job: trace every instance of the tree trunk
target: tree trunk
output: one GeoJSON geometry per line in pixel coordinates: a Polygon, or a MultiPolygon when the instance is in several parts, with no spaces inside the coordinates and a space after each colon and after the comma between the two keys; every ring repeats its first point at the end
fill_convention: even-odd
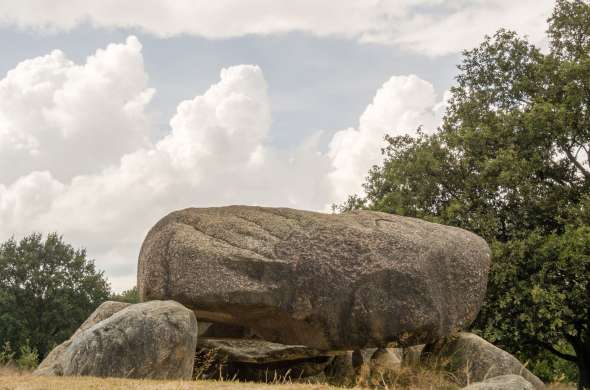
{"type": "Polygon", "coordinates": [[[586,344],[577,346],[576,350],[578,370],[579,370],[578,390],[590,390],[590,344],[586,344]]]}

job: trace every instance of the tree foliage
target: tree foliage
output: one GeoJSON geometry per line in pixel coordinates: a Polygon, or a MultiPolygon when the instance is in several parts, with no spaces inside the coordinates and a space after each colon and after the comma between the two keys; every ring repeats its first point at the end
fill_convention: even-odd
{"type": "Polygon", "coordinates": [[[132,304],[139,303],[139,297],[138,290],[136,286],[135,286],[130,289],[124,291],[118,294],[113,294],[110,299],[110,300],[129,303],[132,304]]]}
{"type": "Polygon", "coordinates": [[[12,238],[0,245],[0,346],[8,343],[18,351],[23,346],[38,351],[40,357],[44,357],[53,346],[66,340],[98,305],[110,296],[110,287],[102,272],[96,270],[93,261],[87,259],[85,250],[76,250],[71,246],[63,242],[62,238],[56,234],[49,234],[44,241],[40,234],[31,234],[18,242],[12,238]]]}
{"type": "Polygon", "coordinates": [[[372,168],[365,184],[365,197],[353,196],[342,206],[343,210],[361,207],[422,218],[471,230],[484,237],[492,246],[493,262],[486,301],[475,326],[488,339],[523,357],[535,358],[549,353],[578,364],[580,385],[590,389],[590,166],[588,159],[590,152],[590,3],[582,0],[558,0],[549,22],[548,36],[551,50],[545,54],[512,31],[500,30],[477,48],[464,52],[442,127],[431,136],[419,131],[417,136],[387,137],[383,165],[372,168]]]}

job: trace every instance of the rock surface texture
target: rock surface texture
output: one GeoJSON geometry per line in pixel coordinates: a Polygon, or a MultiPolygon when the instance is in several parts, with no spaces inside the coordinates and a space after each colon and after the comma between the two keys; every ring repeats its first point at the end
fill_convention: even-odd
{"type": "Polygon", "coordinates": [[[483,382],[475,383],[463,388],[463,390],[534,390],[533,385],[522,377],[518,375],[505,375],[492,378],[487,380],[483,382]]]}
{"type": "Polygon", "coordinates": [[[63,375],[63,371],[64,363],[63,359],[64,353],[80,333],[90,328],[96,324],[112,316],[112,315],[129,306],[129,303],[110,301],[106,301],[100,305],[76,331],[70,338],[53,349],[40,364],[33,374],[42,376],[47,375],[55,375],[59,376],[63,375]]]}
{"type": "Polygon", "coordinates": [[[401,367],[401,354],[399,349],[387,348],[380,348],[375,351],[372,356],[370,360],[370,366],[371,372],[376,374],[376,375],[385,373],[389,371],[393,371],[401,367]]]}
{"type": "Polygon", "coordinates": [[[522,377],[532,384],[535,389],[540,390],[546,389],[544,383],[521,364],[515,357],[474,334],[468,333],[461,333],[438,341],[425,347],[422,353],[423,360],[433,359],[438,362],[447,361],[446,369],[452,373],[464,386],[468,383],[479,382],[496,377],[513,374],[522,377]]]}
{"type": "Polygon", "coordinates": [[[215,350],[230,361],[246,363],[266,363],[298,360],[323,356],[328,357],[330,355],[309,347],[301,346],[296,346],[273,343],[262,340],[232,339],[224,338],[200,338],[197,344],[197,349],[210,350],[215,350]]]}
{"type": "Polygon", "coordinates": [[[194,356],[197,340],[197,325],[194,313],[178,303],[170,301],[151,301],[126,307],[107,318],[82,331],[78,332],[72,337],[68,346],[60,352],[61,374],[67,376],[80,376],[174,379],[191,379],[193,370],[194,356]]]}
{"type": "Polygon", "coordinates": [[[484,296],[490,262],[489,248],[481,238],[464,230],[378,212],[360,211],[334,215],[280,208],[231,206],[222,208],[187,209],[174,212],[160,220],[149,232],[143,244],[139,258],[138,285],[141,300],[172,299],[194,310],[200,321],[231,324],[249,328],[266,340],[289,345],[303,345],[322,350],[348,350],[367,347],[386,347],[391,341],[406,346],[435,341],[469,325],[477,315],[484,296]]]}
{"type": "Polygon", "coordinates": [[[198,342],[196,355],[195,372],[199,378],[212,379],[234,379],[242,381],[272,381],[276,378],[293,380],[321,374],[332,360],[333,356],[305,346],[292,346],[273,343],[262,340],[221,338],[205,338],[201,337],[198,342]]]}

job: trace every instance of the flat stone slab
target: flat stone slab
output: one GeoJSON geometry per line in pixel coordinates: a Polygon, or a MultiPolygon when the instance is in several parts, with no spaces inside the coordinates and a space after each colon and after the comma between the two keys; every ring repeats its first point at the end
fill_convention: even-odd
{"type": "Polygon", "coordinates": [[[247,363],[254,363],[258,364],[312,358],[320,356],[330,356],[340,354],[339,352],[324,352],[305,346],[300,346],[286,345],[259,340],[236,339],[222,338],[200,338],[197,344],[197,349],[215,350],[232,361],[247,363]]]}

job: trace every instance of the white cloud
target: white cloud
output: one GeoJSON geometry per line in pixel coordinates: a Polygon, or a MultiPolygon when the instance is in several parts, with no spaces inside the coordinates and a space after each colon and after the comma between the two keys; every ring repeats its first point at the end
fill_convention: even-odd
{"type": "Polygon", "coordinates": [[[319,36],[337,36],[367,42],[398,46],[430,55],[454,53],[477,44],[485,34],[491,34],[499,27],[506,27],[530,36],[534,43],[543,43],[545,22],[554,4],[553,0],[379,0],[301,0],[289,2],[270,0],[218,0],[214,1],[198,0],[143,0],[82,2],[73,0],[0,0],[0,22],[25,28],[52,30],[69,30],[86,21],[97,27],[116,28],[135,28],[160,36],[188,34],[210,38],[227,38],[255,34],[277,34],[295,31],[310,33],[319,36]]]}
{"type": "Polygon", "coordinates": [[[270,105],[262,69],[253,65],[241,65],[222,69],[219,81],[202,94],[180,103],[171,121],[169,134],[152,144],[144,139],[151,124],[146,110],[147,96],[153,93],[148,87],[139,42],[130,37],[125,44],[113,45],[91,57],[83,66],[72,63],[60,52],[21,63],[0,82],[0,112],[4,131],[1,146],[12,153],[11,158],[2,153],[2,163],[17,167],[15,180],[0,177],[0,240],[37,231],[58,231],[70,242],[87,248],[117,289],[130,287],[135,281],[135,265],[141,243],[148,229],[160,218],[172,210],[192,206],[200,207],[233,204],[252,204],[322,210],[330,203],[344,200],[347,195],[359,191],[362,179],[371,165],[380,161],[380,150],[385,132],[396,134],[413,131],[420,123],[432,130],[438,122],[441,108],[431,84],[414,76],[396,76],[385,82],[360,118],[358,128],[339,131],[332,139],[328,153],[320,152],[318,133],[287,150],[276,149],[266,141],[271,127],[270,105]],[[85,157],[95,162],[85,165],[78,160],[85,157]],[[32,108],[30,116],[25,115],[27,104],[32,108]],[[63,153],[71,147],[78,148],[74,153],[63,153]],[[105,146],[92,149],[89,143],[105,146]],[[27,164],[18,165],[22,158],[27,164]]]}
{"type": "Polygon", "coordinates": [[[144,110],[154,91],[147,87],[147,76],[144,69],[140,43],[135,37],[131,37],[123,44],[113,44],[89,57],[85,65],[76,65],[57,49],[48,55],[24,61],[8,72],[0,82],[0,168],[0,182],[10,181],[34,170],[48,170],[60,180],[68,180],[77,174],[91,172],[117,162],[123,154],[149,144],[149,118],[144,110]]]}
{"type": "Polygon", "coordinates": [[[384,134],[395,135],[412,134],[421,125],[426,133],[435,130],[439,124],[445,107],[444,102],[437,102],[435,91],[432,84],[414,75],[409,76],[393,76],[378,90],[372,102],[366,109],[360,118],[358,129],[351,128],[337,132],[334,136],[329,147],[329,155],[333,168],[329,175],[333,200],[341,202],[349,195],[362,192],[361,184],[363,183],[369,169],[383,160],[379,152],[384,145],[384,134]]]}
{"type": "Polygon", "coordinates": [[[400,20],[393,35],[382,35],[378,34],[373,37],[365,37],[367,41],[382,43],[394,42],[401,47],[409,48],[414,51],[434,56],[460,52],[465,49],[476,47],[482,40],[485,35],[491,35],[500,28],[512,29],[523,35],[528,36],[531,42],[543,48],[547,46],[546,36],[547,20],[554,4],[554,0],[483,0],[469,1],[454,0],[444,2],[448,11],[442,14],[430,14],[414,13],[408,18],[400,20]]]}
{"type": "Polygon", "coordinates": [[[267,94],[267,88],[260,69],[255,66],[240,66],[221,70],[221,82],[213,86],[202,96],[198,96],[191,100],[180,103],[176,114],[170,122],[173,132],[158,144],[157,148],[167,152],[172,158],[175,166],[190,167],[207,162],[214,164],[249,161],[266,136],[270,127],[270,107],[267,94]]]}
{"type": "Polygon", "coordinates": [[[53,179],[50,173],[46,171],[36,171],[24,176],[20,177],[8,187],[0,183],[0,221],[2,221],[2,227],[0,227],[0,236],[7,237],[22,232],[17,227],[25,221],[31,221],[37,219],[50,207],[53,200],[61,194],[64,190],[64,185],[53,179]]]}

